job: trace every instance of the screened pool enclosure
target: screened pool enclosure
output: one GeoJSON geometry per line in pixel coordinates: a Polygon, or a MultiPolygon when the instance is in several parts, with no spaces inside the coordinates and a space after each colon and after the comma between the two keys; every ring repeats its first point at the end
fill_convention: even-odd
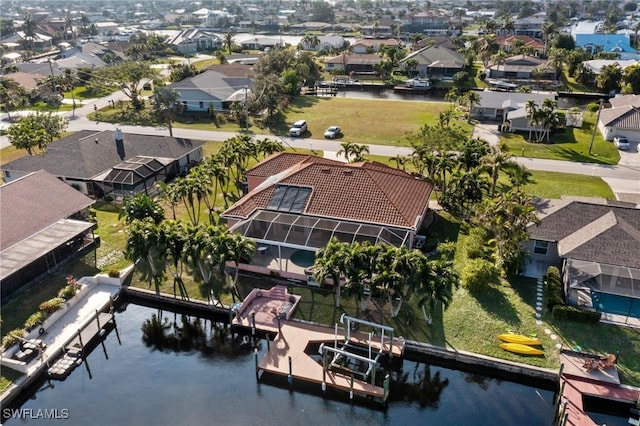
{"type": "Polygon", "coordinates": [[[260,210],[249,218],[239,222],[232,227],[231,231],[239,233],[246,237],[253,239],[259,244],[266,244],[298,249],[311,249],[316,250],[326,246],[330,239],[335,237],[340,241],[349,243],[369,241],[374,244],[380,242],[399,247],[410,243],[413,233],[410,229],[393,228],[380,225],[360,223],[334,219],[272,211],[260,210]]]}
{"type": "Polygon", "coordinates": [[[566,259],[564,271],[565,293],[569,303],[586,308],[591,308],[599,312],[620,315],[626,317],[640,318],[640,269],[571,259],[566,259]]]}

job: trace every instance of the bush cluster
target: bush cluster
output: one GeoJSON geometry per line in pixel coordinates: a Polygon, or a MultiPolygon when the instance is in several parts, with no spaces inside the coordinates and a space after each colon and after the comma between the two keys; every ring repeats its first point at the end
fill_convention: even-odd
{"type": "Polygon", "coordinates": [[[27,330],[30,330],[42,324],[46,318],[46,314],[41,311],[39,311],[29,316],[25,322],[24,325],[27,330]]]}
{"type": "Polygon", "coordinates": [[[48,315],[60,309],[64,306],[65,300],[59,297],[56,297],[41,303],[38,308],[43,312],[48,315]]]}
{"type": "Polygon", "coordinates": [[[60,289],[60,290],[57,295],[57,298],[62,298],[60,299],[69,300],[70,299],[76,294],[77,290],[73,285],[68,285],[60,289]]]}
{"type": "Polygon", "coordinates": [[[601,317],[601,312],[586,311],[571,306],[563,305],[557,305],[553,307],[552,313],[554,318],[562,320],[571,320],[579,322],[595,324],[599,322],[601,317]]]}
{"type": "Polygon", "coordinates": [[[107,273],[109,277],[115,278],[119,278],[120,276],[120,270],[116,269],[110,269],[107,273]]]}
{"type": "Polygon", "coordinates": [[[545,285],[545,298],[547,309],[552,311],[555,306],[564,304],[562,293],[562,282],[560,277],[560,273],[557,267],[553,266],[550,266],[547,271],[547,277],[545,285]]]}
{"type": "Polygon", "coordinates": [[[18,339],[15,336],[23,338],[26,336],[26,331],[23,329],[14,329],[4,336],[2,340],[2,345],[4,348],[8,348],[12,346],[17,343],[18,343],[18,339]]]}

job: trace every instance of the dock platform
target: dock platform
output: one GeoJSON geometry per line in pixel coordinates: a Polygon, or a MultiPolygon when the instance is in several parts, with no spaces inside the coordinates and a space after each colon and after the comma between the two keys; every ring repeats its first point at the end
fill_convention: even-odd
{"type": "MultiPolygon", "coordinates": [[[[277,375],[290,377],[292,381],[301,380],[335,388],[358,395],[371,397],[384,401],[388,394],[384,387],[375,385],[363,380],[354,379],[351,375],[323,368],[321,363],[310,355],[318,355],[315,349],[322,344],[342,346],[345,340],[336,339],[336,329],[318,325],[292,321],[288,321],[280,326],[280,330],[274,341],[270,343],[270,348],[258,365],[258,370],[277,375]]],[[[400,339],[395,339],[384,343],[371,341],[371,350],[377,352],[390,353],[394,357],[401,357],[404,349],[404,341],[400,339]]],[[[351,331],[349,343],[359,346],[364,349],[369,347],[368,334],[351,331]]],[[[344,332],[344,329],[337,329],[338,332],[344,332]]]]}

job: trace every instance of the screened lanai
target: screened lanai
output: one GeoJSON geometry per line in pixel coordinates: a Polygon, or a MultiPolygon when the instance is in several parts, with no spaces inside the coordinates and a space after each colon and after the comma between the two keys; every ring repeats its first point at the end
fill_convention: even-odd
{"type": "Polygon", "coordinates": [[[373,243],[381,242],[398,247],[409,244],[412,237],[412,231],[407,229],[393,228],[380,225],[368,224],[342,220],[272,211],[259,210],[249,218],[234,225],[230,230],[240,233],[244,236],[253,239],[259,244],[266,244],[299,249],[315,250],[326,246],[330,239],[335,237],[340,241],[349,243],[369,241],[373,243]]]}
{"type": "Polygon", "coordinates": [[[640,269],[571,259],[567,259],[565,266],[565,286],[568,302],[580,306],[593,309],[599,312],[620,315],[628,317],[640,318],[640,269]]]}
{"type": "Polygon", "coordinates": [[[110,194],[117,198],[122,197],[132,196],[143,192],[151,196],[156,182],[164,182],[166,175],[165,164],[161,163],[158,159],[146,157],[134,157],[115,166],[101,179],[99,179],[102,183],[104,194],[110,194]]]}

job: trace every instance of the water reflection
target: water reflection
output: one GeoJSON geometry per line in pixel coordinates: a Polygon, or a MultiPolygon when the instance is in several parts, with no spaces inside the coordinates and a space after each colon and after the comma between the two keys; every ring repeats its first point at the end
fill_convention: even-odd
{"type": "Polygon", "coordinates": [[[174,313],[164,314],[160,310],[144,321],[141,328],[142,332],[142,340],[145,345],[153,350],[180,352],[199,352],[205,356],[212,356],[216,353],[231,357],[243,353],[247,353],[252,349],[248,342],[237,344],[228,339],[228,332],[225,327],[212,324],[210,330],[207,332],[207,321],[197,318],[192,318],[186,315],[178,315],[174,313]]]}
{"type": "Polygon", "coordinates": [[[449,384],[449,378],[441,378],[441,372],[437,371],[432,374],[430,365],[417,363],[411,374],[411,380],[409,380],[410,372],[405,372],[401,373],[396,381],[392,382],[393,386],[390,395],[391,401],[417,402],[421,408],[438,408],[440,399],[442,393],[449,384]]]}

